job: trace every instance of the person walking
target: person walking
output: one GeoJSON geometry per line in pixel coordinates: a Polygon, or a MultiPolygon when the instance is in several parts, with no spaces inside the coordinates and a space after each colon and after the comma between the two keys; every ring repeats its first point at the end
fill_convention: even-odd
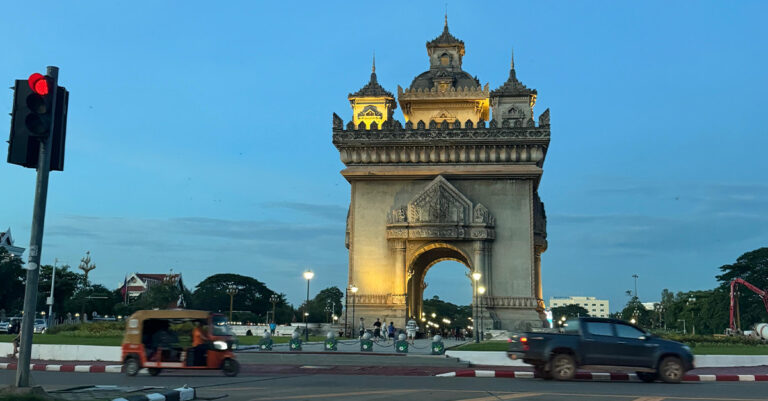
{"type": "Polygon", "coordinates": [[[407,338],[410,342],[411,344],[415,344],[415,340],[417,328],[417,324],[415,320],[412,318],[407,322],[406,326],[407,338]]]}
{"type": "Polygon", "coordinates": [[[374,337],[375,341],[378,341],[381,336],[381,330],[382,324],[379,318],[378,317],[374,323],[373,322],[374,332],[374,337]]]}
{"type": "Polygon", "coordinates": [[[18,351],[20,343],[20,333],[16,335],[13,340],[13,353],[11,357],[13,359],[17,359],[18,351]]]}
{"type": "Polygon", "coordinates": [[[395,335],[395,328],[393,323],[392,320],[387,328],[388,336],[389,339],[393,339],[391,340],[394,341],[395,335]]]}
{"type": "Polygon", "coordinates": [[[362,338],[365,332],[365,328],[364,319],[363,317],[360,317],[359,322],[359,338],[362,338]]]}

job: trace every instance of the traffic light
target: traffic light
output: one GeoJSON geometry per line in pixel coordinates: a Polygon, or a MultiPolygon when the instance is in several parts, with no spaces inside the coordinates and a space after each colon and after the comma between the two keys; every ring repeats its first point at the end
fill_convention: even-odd
{"type": "Polygon", "coordinates": [[[30,76],[28,80],[16,80],[14,90],[14,102],[12,111],[11,128],[9,143],[8,162],[31,168],[36,168],[38,163],[40,141],[44,141],[50,136],[51,159],[50,170],[63,171],[65,137],[66,133],[66,118],[68,102],[68,93],[64,87],[58,87],[56,93],[56,110],[53,110],[53,94],[50,87],[52,80],[48,77],[35,73],[30,76]],[[51,123],[53,119],[54,125],[51,134],[51,123]]]}

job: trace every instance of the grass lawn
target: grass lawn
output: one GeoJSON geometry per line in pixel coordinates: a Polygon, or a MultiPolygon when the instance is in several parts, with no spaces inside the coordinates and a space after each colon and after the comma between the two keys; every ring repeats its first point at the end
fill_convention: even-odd
{"type": "Polygon", "coordinates": [[[758,345],[736,344],[703,344],[692,347],[694,354],[699,355],[768,355],[768,345],[758,345]]]}
{"type": "Polygon", "coordinates": [[[455,347],[449,348],[447,349],[454,351],[507,351],[509,346],[506,340],[502,340],[500,341],[485,341],[478,343],[470,343],[455,347]]]}

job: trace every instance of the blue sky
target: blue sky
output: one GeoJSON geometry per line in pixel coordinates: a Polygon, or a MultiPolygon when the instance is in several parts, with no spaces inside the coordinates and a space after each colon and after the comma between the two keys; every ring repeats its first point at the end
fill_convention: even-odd
{"type": "MultiPolygon", "coordinates": [[[[429,67],[424,43],[441,33],[445,2],[324,3],[83,1],[73,3],[45,2],[38,7],[50,12],[31,14],[26,3],[5,4],[0,15],[0,80],[8,85],[50,65],[60,66],[60,82],[71,91],[65,171],[51,174],[43,258],[45,264],[56,258],[75,266],[88,249],[98,268],[89,275],[96,282],[115,287],[127,272],[182,271],[189,286],[218,271],[252,275],[299,304],[306,288],[300,273],[309,266],[316,271],[312,289],[346,285],[347,254],[342,241],[350,187],[339,173],[343,166],[331,141],[331,114],[352,115],[346,96],[367,83],[374,49],[379,82],[392,92],[429,67]]],[[[518,78],[539,92],[535,113],[552,108],[552,139],[539,192],[548,211],[549,250],[543,256],[544,296],[587,295],[610,299],[612,311],[624,304],[636,272],[642,301],[657,300],[662,289],[683,290],[713,288],[717,267],[768,243],[768,160],[768,116],[764,94],[768,86],[766,2],[455,2],[448,4],[450,31],[466,43],[464,69],[495,89],[507,79],[510,53],[514,47],[518,78]]],[[[28,246],[35,171],[4,163],[0,165],[0,228],[11,227],[18,246],[28,246]]],[[[444,262],[429,272],[427,295],[468,304],[471,290],[461,267],[444,262]],[[467,284],[457,293],[455,281],[467,284]]],[[[0,96],[0,126],[9,127],[12,92],[0,96]]]]}

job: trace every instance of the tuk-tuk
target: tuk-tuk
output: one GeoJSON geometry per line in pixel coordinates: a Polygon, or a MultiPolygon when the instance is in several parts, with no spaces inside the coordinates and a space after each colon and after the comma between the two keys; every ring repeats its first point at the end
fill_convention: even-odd
{"type": "Polygon", "coordinates": [[[226,376],[236,376],[239,372],[239,365],[233,351],[238,346],[236,336],[228,324],[225,316],[204,311],[192,310],[141,310],[127,318],[125,334],[122,345],[122,359],[125,373],[130,376],[134,376],[143,368],[147,368],[152,376],[158,375],[162,369],[221,369],[226,376]],[[192,345],[195,330],[198,338],[206,338],[202,344],[192,345]]]}

